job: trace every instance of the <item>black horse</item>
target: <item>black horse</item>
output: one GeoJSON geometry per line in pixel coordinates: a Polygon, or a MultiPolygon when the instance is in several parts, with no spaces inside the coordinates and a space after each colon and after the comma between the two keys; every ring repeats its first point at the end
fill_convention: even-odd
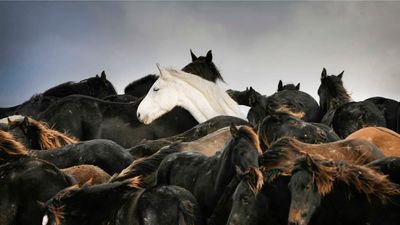
{"type": "Polygon", "coordinates": [[[106,101],[86,96],[78,95],[72,95],[62,99],[51,106],[44,112],[40,114],[40,120],[45,121],[51,126],[60,131],[65,132],[81,140],[87,140],[103,138],[112,140],[124,147],[131,147],[135,145],[143,139],[155,139],[175,135],[189,129],[198,124],[191,114],[182,108],[176,107],[149,125],[145,125],[139,122],[136,116],[136,112],[141,100],[131,103],[119,103],[106,101]]]}
{"type": "Polygon", "coordinates": [[[290,204],[290,193],[288,188],[288,184],[290,179],[290,172],[283,168],[266,169],[252,169],[242,174],[240,183],[237,186],[232,196],[232,205],[227,223],[227,225],[262,225],[266,224],[271,225],[287,225],[287,221],[290,204]]]}
{"type": "Polygon", "coordinates": [[[33,96],[31,99],[17,106],[9,108],[0,108],[0,119],[14,114],[18,114],[35,117],[41,112],[48,108],[50,105],[61,98],[74,94],[78,94],[90,96],[98,98],[103,98],[107,96],[117,94],[112,84],[107,80],[105,72],[103,71],[100,76],[96,75],[96,76],[81,81],[77,83],[73,82],[66,82],[51,88],[41,94],[33,96]]]}
{"type": "Polygon", "coordinates": [[[121,171],[131,163],[134,159],[123,147],[110,140],[97,139],[95,140],[85,141],[45,151],[37,151],[33,150],[29,152],[30,156],[47,161],[62,169],[78,165],[87,164],[98,166],[109,174],[119,173],[121,171]]]}
{"type": "Polygon", "coordinates": [[[332,142],[340,140],[336,133],[331,128],[326,125],[320,123],[306,122],[302,120],[285,113],[279,113],[267,117],[263,119],[259,126],[258,133],[260,140],[260,145],[264,151],[277,140],[283,137],[290,137],[295,138],[305,143],[316,144],[323,143],[332,142]]]}
{"type": "Polygon", "coordinates": [[[344,87],[342,79],[344,71],[338,75],[327,75],[326,69],[324,68],[321,74],[321,84],[318,90],[318,94],[320,98],[320,103],[323,115],[321,122],[327,125],[332,126],[336,133],[342,138],[344,138],[355,131],[364,127],[371,126],[382,126],[397,131],[400,119],[399,108],[400,103],[394,100],[378,97],[370,98],[364,101],[358,102],[352,102],[351,98],[344,87]]]}
{"type": "Polygon", "coordinates": [[[223,192],[225,187],[235,175],[235,168],[238,167],[244,171],[252,167],[258,167],[258,157],[261,153],[257,136],[251,128],[243,126],[238,129],[232,125],[231,127],[232,139],[226,145],[225,149],[219,154],[209,157],[200,154],[192,153],[177,153],[169,155],[162,161],[158,169],[157,180],[157,185],[166,184],[177,185],[185,188],[192,192],[198,201],[202,210],[206,216],[210,216],[220,197],[223,192]]]}
{"type": "Polygon", "coordinates": [[[280,92],[278,91],[289,90],[295,90],[299,91],[300,89],[300,83],[296,84],[298,85],[291,84],[287,84],[283,85],[283,82],[280,80],[279,79],[278,87],[277,91],[280,92]]]}
{"type": "Polygon", "coordinates": [[[320,161],[307,156],[296,161],[296,162],[289,185],[291,193],[291,205],[288,220],[290,225],[322,224],[333,225],[345,224],[360,225],[370,224],[373,225],[392,225],[397,224],[400,219],[400,195],[399,186],[389,181],[386,176],[379,173],[372,169],[362,166],[346,163],[342,161],[320,161]]]}
{"type": "Polygon", "coordinates": [[[235,101],[240,105],[251,106],[256,100],[255,96],[260,96],[261,94],[256,91],[251,87],[250,88],[246,88],[246,90],[242,91],[238,91],[230,89],[226,91],[234,101],[235,101]]]}
{"type": "Polygon", "coordinates": [[[306,93],[301,91],[295,90],[284,90],[277,92],[270,96],[258,95],[257,94],[249,97],[251,100],[251,107],[246,117],[253,126],[257,127],[262,120],[267,116],[272,115],[278,113],[286,113],[303,120],[307,122],[319,122],[321,119],[321,112],[318,104],[313,97],[306,93]]]}
{"type": "Polygon", "coordinates": [[[76,187],[67,188],[59,193],[46,203],[43,216],[43,221],[42,225],[97,225],[101,224],[114,225],[150,225],[157,224],[170,225],[205,224],[203,217],[196,200],[191,193],[184,189],[176,186],[159,186],[146,189],[141,188],[139,179],[136,177],[126,181],[97,185],[88,187],[84,186],[80,188],[76,187]]]}
{"type": "Polygon", "coordinates": [[[48,200],[59,191],[73,184],[73,180],[60,171],[57,167],[44,161],[30,158],[25,148],[20,143],[16,142],[10,134],[0,130],[0,224],[5,225],[37,225],[41,224],[41,209],[37,201],[44,202],[48,200]]]}
{"type": "MultiPolygon", "coordinates": [[[[206,56],[201,56],[197,57],[190,49],[191,56],[192,58],[192,62],[185,66],[182,71],[200,76],[204,79],[211,81],[215,83],[218,80],[224,81],[219,71],[215,65],[212,61],[213,56],[211,50],[208,51],[206,56]]],[[[134,81],[125,87],[124,93],[139,98],[145,96],[148,92],[151,87],[158,78],[158,76],[154,74],[150,74],[138,80],[134,81]]]]}

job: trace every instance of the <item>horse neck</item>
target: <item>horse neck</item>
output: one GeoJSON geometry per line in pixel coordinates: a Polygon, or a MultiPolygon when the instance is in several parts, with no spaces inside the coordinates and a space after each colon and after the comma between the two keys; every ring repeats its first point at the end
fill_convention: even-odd
{"type": "Polygon", "coordinates": [[[234,176],[235,172],[235,162],[232,162],[231,158],[232,154],[234,154],[233,150],[234,148],[233,140],[231,140],[223,151],[223,152],[220,156],[219,161],[217,165],[218,171],[216,179],[214,185],[214,189],[215,193],[220,193],[230,181],[233,176],[234,176]]]}
{"type": "Polygon", "coordinates": [[[218,101],[219,97],[217,96],[213,96],[209,98],[206,97],[203,92],[202,92],[195,87],[188,83],[180,80],[180,87],[183,88],[179,96],[186,96],[179,99],[178,105],[184,108],[189,111],[196,120],[200,123],[219,115],[228,115],[243,118],[243,116],[240,111],[237,104],[230,98],[231,102],[228,100],[218,101]],[[192,93],[189,95],[186,93],[192,93]],[[233,109],[236,107],[238,109],[233,109]]]}

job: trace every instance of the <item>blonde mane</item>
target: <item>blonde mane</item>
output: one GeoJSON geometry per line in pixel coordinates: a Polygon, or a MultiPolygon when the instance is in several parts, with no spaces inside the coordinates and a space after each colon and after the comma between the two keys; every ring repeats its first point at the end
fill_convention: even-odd
{"type": "Polygon", "coordinates": [[[15,157],[23,156],[27,156],[28,154],[27,150],[25,148],[21,143],[17,142],[11,134],[7,132],[0,130],[0,153],[4,153],[8,156],[17,156],[15,157]]]}
{"type": "Polygon", "coordinates": [[[192,74],[181,71],[171,68],[166,68],[167,71],[174,77],[186,83],[192,87],[200,92],[208,101],[211,107],[217,112],[225,112],[224,107],[226,107],[233,111],[237,115],[243,118],[243,116],[237,103],[223,90],[219,86],[212,82],[192,74]]]}

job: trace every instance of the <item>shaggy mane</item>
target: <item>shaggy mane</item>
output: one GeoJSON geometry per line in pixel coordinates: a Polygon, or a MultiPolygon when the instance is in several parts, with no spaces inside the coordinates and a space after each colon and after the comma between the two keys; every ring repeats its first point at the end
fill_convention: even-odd
{"type": "Polygon", "coordinates": [[[13,135],[7,132],[0,130],[0,152],[4,153],[9,157],[27,156],[28,154],[27,150],[25,148],[22,144],[18,142],[14,139],[13,135]]]}

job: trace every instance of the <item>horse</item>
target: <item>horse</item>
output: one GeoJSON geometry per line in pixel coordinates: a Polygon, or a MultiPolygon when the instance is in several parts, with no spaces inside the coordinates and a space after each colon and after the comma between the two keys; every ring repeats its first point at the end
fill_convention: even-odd
{"type": "Polygon", "coordinates": [[[240,105],[251,106],[255,100],[254,97],[256,96],[260,96],[261,94],[253,89],[252,87],[248,88],[247,88],[243,91],[237,91],[232,89],[228,89],[226,92],[228,93],[230,97],[240,105]]]}
{"type": "Polygon", "coordinates": [[[279,139],[283,137],[290,137],[295,138],[300,141],[305,143],[316,144],[326,143],[330,142],[339,141],[340,139],[337,135],[332,128],[320,123],[306,122],[302,120],[285,113],[278,113],[267,117],[263,119],[259,126],[258,131],[261,146],[264,151],[269,148],[269,146],[279,139]]]}
{"type": "Polygon", "coordinates": [[[191,193],[184,189],[176,186],[158,186],[146,189],[140,187],[140,178],[136,177],[125,181],[89,186],[78,187],[74,186],[61,191],[44,205],[42,225],[71,225],[75,224],[90,225],[107,224],[111,225],[134,224],[140,225],[161,224],[168,225],[205,224],[205,222],[196,200],[191,193]]]}
{"type": "Polygon", "coordinates": [[[41,209],[37,201],[45,202],[59,191],[73,184],[73,179],[66,175],[53,165],[44,161],[30,158],[27,151],[24,146],[16,141],[9,132],[0,131],[0,220],[0,224],[5,225],[15,225],[13,224],[25,225],[40,224],[41,220],[41,209]]]}
{"type": "Polygon", "coordinates": [[[41,112],[48,108],[51,105],[58,100],[62,98],[73,94],[77,94],[86,95],[94,97],[101,98],[111,95],[117,94],[111,82],[107,80],[104,70],[99,77],[98,74],[97,76],[82,80],[78,83],[72,82],[66,82],[51,88],[39,95],[35,95],[29,100],[19,105],[9,108],[0,108],[0,118],[15,114],[20,114],[22,115],[36,117],[41,112]]]}
{"type": "Polygon", "coordinates": [[[10,128],[9,127],[10,122],[15,121],[24,121],[22,120],[26,117],[25,116],[19,115],[13,115],[0,119],[0,130],[6,131],[10,128]]]}
{"type": "Polygon", "coordinates": [[[378,159],[367,164],[365,166],[376,170],[379,172],[384,174],[388,176],[389,180],[395,183],[400,184],[400,157],[392,156],[388,156],[390,157],[386,157],[379,159],[378,159]]]}
{"type": "Polygon", "coordinates": [[[88,164],[96,166],[100,168],[109,174],[118,173],[131,164],[131,163],[135,158],[121,146],[110,140],[102,139],[97,139],[93,140],[85,141],[53,149],[49,151],[42,151],[32,150],[28,152],[31,157],[47,161],[62,169],[83,164],[88,164]]]}
{"type": "MultiPolygon", "coordinates": [[[[159,150],[163,147],[178,142],[193,142],[199,139],[206,140],[205,136],[211,135],[213,133],[223,128],[230,126],[230,124],[243,125],[251,125],[246,121],[237,117],[227,116],[216,116],[204,122],[199,124],[188,130],[184,132],[170,137],[162,138],[155,140],[145,140],[141,142],[137,145],[127,150],[133,155],[138,158],[148,156],[153,154],[159,150]]],[[[200,147],[204,149],[204,146],[198,146],[200,147]]],[[[196,142],[200,144],[200,141],[196,142]]],[[[221,139],[218,140],[221,141],[221,139]]]]}
{"type": "Polygon", "coordinates": [[[329,143],[317,144],[309,144],[301,142],[293,138],[284,137],[275,142],[268,150],[263,153],[259,160],[261,165],[267,168],[276,167],[288,167],[292,166],[295,160],[303,155],[308,154],[327,159],[348,161],[357,164],[365,164],[380,158],[384,158],[384,154],[373,144],[365,140],[361,139],[343,140],[329,143]]]}
{"type": "Polygon", "coordinates": [[[92,165],[84,164],[83,165],[79,165],[70,167],[63,169],[61,169],[62,172],[71,177],[76,181],[75,183],[79,185],[82,185],[90,183],[90,185],[100,184],[108,182],[111,177],[110,175],[100,168],[96,166],[92,165]]]}
{"type": "Polygon", "coordinates": [[[313,97],[306,93],[301,91],[295,90],[283,90],[278,92],[277,92],[270,96],[260,95],[255,94],[249,97],[251,100],[250,110],[248,111],[247,118],[252,125],[256,127],[266,116],[275,114],[276,113],[286,113],[303,120],[307,122],[319,122],[321,119],[321,112],[319,106],[317,102],[313,97]]]}
{"type": "Polygon", "coordinates": [[[75,138],[70,136],[65,133],[60,132],[56,130],[49,128],[47,124],[25,116],[22,120],[9,121],[8,127],[7,131],[12,134],[17,141],[23,144],[26,148],[30,149],[41,150],[47,150],[71,144],[75,144],[77,141],[75,138]]]}
{"type": "Polygon", "coordinates": [[[263,169],[265,168],[257,169],[251,168],[249,171],[237,173],[241,180],[232,193],[232,205],[230,210],[229,217],[226,223],[228,225],[261,225],[265,224],[274,225],[287,225],[287,221],[290,204],[290,193],[288,188],[288,184],[290,179],[290,172],[283,168],[263,169]]]}
{"type": "Polygon", "coordinates": [[[219,115],[229,115],[244,118],[237,103],[229,97],[227,93],[221,89],[214,83],[202,78],[186,72],[169,68],[167,69],[163,68],[159,65],[157,65],[160,72],[160,77],[154,84],[149,92],[139,105],[137,112],[137,117],[143,124],[149,124],[172,109],[176,106],[180,106],[188,110],[195,119],[200,123],[219,115]]]}
{"type": "Polygon", "coordinates": [[[293,90],[300,91],[300,83],[296,84],[298,85],[290,84],[285,84],[284,86],[282,80],[279,80],[277,92],[285,90],[293,90]]]}
{"type": "Polygon", "coordinates": [[[400,190],[398,185],[389,181],[386,176],[370,168],[341,161],[336,162],[334,161],[326,162],[317,160],[307,156],[297,160],[290,180],[289,187],[291,194],[291,202],[288,220],[289,225],[323,224],[332,225],[346,224],[359,225],[389,225],[398,224],[400,217],[399,211],[400,209],[400,190]]]}
{"type": "Polygon", "coordinates": [[[346,139],[350,139],[359,138],[367,140],[375,145],[383,152],[385,156],[400,156],[400,135],[392,130],[382,127],[367,127],[356,131],[349,135],[346,139]]]}
{"type": "Polygon", "coordinates": [[[261,151],[256,133],[249,127],[243,126],[238,129],[233,125],[229,128],[232,134],[231,140],[227,143],[223,151],[219,154],[209,157],[203,155],[199,153],[187,152],[183,152],[171,154],[162,160],[157,172],[157,185],[163,184],[176,185],[183,187],[190,191],[197,199],[202,210],[206,216],[210,216],[220,197],[223,192],[225,187],[235,175],[235,168],[238,167],[244,172],[251,167],[258,167],[258,156],[261,155],[261,151]]]}
{"type": "MultiPolygon", "coordinates": [[[[193,61],[181,69],[182,71],[194,74],[199,76],[214,83],[218,80],[224,81],[219,71],[215,65],[212,61],[213,56],[211,50],[208,51],[206,56],[201,56],[197,57],[190,49],[191,56],[193,61]]],[[[151,74],[133,82],[126,86],[124,93],[130,95],[134,96],[138,98],[145,96],[149,91],[151,87],[159,77],[155,74],[151,74]]]]}
{"type": "Polygon", "coordinates": [[[177,142],[167,146],[163,147],[152,155],[146,157],[138,158],[137,160],[133,161],[131,165],[126,168],[119,174],[111,179],[113,181],[118,181],[137,176],[142,176],[146,184],[150,185],[154,183],[155,173],[163,159],[169,155],[174,153],[181,152],[190,152],[199,153],[205,156],[210,157],[214,155],[223,150],[227,142],[232,138],[232,134],[229,127],[225,127],[216,131],[194,141],[188,142],[177,142]]]}
{"type": "Polygon", "coordinates": [[[130,95],[128,94],[124,94],[120,95],[112,95],[106,96],[106,97],[102,99],[106,101],[117,102],[126,103],[133,102],[134,102],[139,99],[138,98],[130,95]]]}
{"type": "Polygon", "coordinates": [[[105,139],[109,139],[126,148],[134,146],[144,139],[156,139],[175,135],[187,130],[198,124],[197,121],[193,118],[189,112],[179,107],[174,108],[173,110],[151,124],[147,126],[139,122],[135,115],[141,99],[137,100],[136,102],[124,103],[111,102],[98,99],[87,96],[77,95],[72,95],[62,99],[54,104],[45,111],[40,114],[39,119],[46,122],[59,131],[64,131],[80,140],[105,139]]]}
{"type": "Polygon", "coordinates": [[[332,127],[341,138],[344,138],[355,131],[364,127],[373,126],[379,126],[391,128],[395,131],[400,117],[398,113],[399,103],[393,100],[379,97],[369,99],[359,102],[353,102],[350,96],[344,87],[342,79],[343,77],[344,71],[337,75],[327,75],[327,71],[324,67],[321,76],[321,83],[318,89],[318,94],[320,98],[320,103],[323,115],[321,122],[332,127]]]}

